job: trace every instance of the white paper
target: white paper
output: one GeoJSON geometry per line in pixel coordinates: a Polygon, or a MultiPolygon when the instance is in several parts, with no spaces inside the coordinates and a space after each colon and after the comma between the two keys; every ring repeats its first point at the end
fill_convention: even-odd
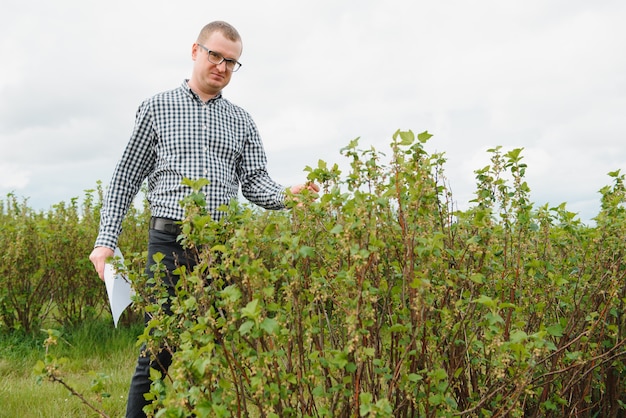
{"type": "MultiPolygon", "coordinates": [[[[134,293],[130,283],[126,276],[118,272],[113,264],[105,263],[104,277],[115,327],[117,327],[118,320],[125,309],[129,306],[132,301],[131,297],[134,293]]],[[[123,256],[119,248],[115,249],[114,257],[119,258],[122,263],[124,261],[123,256]]]]}

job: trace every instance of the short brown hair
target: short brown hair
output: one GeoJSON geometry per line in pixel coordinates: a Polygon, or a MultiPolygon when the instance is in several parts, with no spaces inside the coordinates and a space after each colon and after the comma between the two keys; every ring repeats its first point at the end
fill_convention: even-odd
{"type": "Polygon", "coordinates": [[[197,42],[202,43],[206,41],[214,32],[219,32],[226,38],[234,42],[241,42],[241,38],[237,30],[233,26],[226,22],[222,21],[214,21],[207,24],[203,27],[198,36],[197,42]]]}

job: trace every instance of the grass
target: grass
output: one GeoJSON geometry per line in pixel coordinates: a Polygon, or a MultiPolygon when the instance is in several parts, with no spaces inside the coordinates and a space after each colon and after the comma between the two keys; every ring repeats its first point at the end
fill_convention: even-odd
{"type": "MultiPolygon", "coordinates": [[[[61,367],[62,377],[65,382],[110,417],[120,417],[124,415],[128,388],[135,365],[138,349],[135,344],[137,335],[142,332],[142,323],[115,329],[110,318],[108,319],[89,321],[74,329],[65,331],[57,346],[51,348],[50,354],[58,358],[65,357],[68,361],[61,367]],[[110,396],[100,398],[90,389],[96,374],[104,374],[104,389],[110,396]]],[[[61,384],[45,380],[39,384],[33,370],[34,365],[46,355],[43,343],[47,335],[43,332],[36,336],[26,335],[18,333],[0,334],[0,417],[21,417],[80,418],[101,416],[85,405],[78,397],[74,396],[61,384]]]]}

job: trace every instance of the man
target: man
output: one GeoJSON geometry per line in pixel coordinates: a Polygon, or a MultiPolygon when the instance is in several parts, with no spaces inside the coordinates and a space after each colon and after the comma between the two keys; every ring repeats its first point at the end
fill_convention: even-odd
{"type": "MultiPolygon", "coordinates": [[[[191,190],[180,182],[184,179],[208,178],[209,184],[203,190],[207,198],[207,208],[215,220],[221,216],[217,208],[236,198],[240,186],[244,197],[265,209],[281,209],[285,207],[285,188],[270,179],[266,167],[266,155],[256,127],[249,114],[223,97],[222,92],[241,65],[238,61],[242,52],[242,42],[237,30],[226,22],[216,21],[204,26],[192,47],[191,56],[194,63],[191,78],[176,89],[158,94],[144,101],[137,112],[134,130],[127,146],[115,169],[101,212],[100,230],[90,257],[99,276],[103,280],[106,260],[113,256],[123,219],[143,181],[147,180],[151,216],[146,272],[151,275],[152,255],[158,252],[164,254],[163,264],[172,272],[178,263],[194,263],[186,258],[185,250],[176,239],[178,235],[178,221],[184,218],[184,211],[179,203],[191,190]]],[[[130,386],[126,417],[145,416],[142,409],[147,403],[143,395],[149,391],[151,382],[149,378],[150,358],[141,354],[130,386]]],[[[289,188],[294,195],[306,189],[316,192],[320,189],[314,184],[299,184],[289,188]]],[[[158,361],[166,369],[171,361],[167,352],[157,353],[158,361]]]]}

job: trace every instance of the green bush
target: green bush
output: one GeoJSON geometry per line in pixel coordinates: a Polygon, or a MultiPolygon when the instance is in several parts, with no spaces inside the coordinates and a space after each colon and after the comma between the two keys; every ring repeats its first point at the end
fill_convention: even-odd
{"type": "MultiPolygon", "coordinates": [[[[9,330],[22,330],[28,332],[37,332],[42,323],[51,322],[65,326],[72,326],[101,316],[103,312],[110,312],[105,287],[98,277],[88,257],[98,231],[100,207],[102,202],[102,190],[98,184],[95,197],[93,190],[87,191],[80,205],[75,197],[69,204],[63,202],[55,205],[47,212],[36,212],[28,207],[26,200],[21,201],[13,194],[8,195],[5,202],[0,202],[0,219],[2,226],[0,233],[0,244],[4,250],[0,267],[0,323],[9,330]]],[[[120,245],[132,260],[142,253],[147,235],[149,212],[132,207],[123,223],[124,232],[120,238],[120,245]]]]}
{"type": "Polygon", "coordinates": [[[612,173],[615,184],[602,190],[603,204],[596,228],[584,226],[563,206],[532,208],[520,148],[504,154],[494,148],[490,165],[476,172],[477,188],[473,209],[455,212],[443,172],[444,156],[427,154],[423,145],[431,135],[398,131],[394,136],[390,163],[382,164],[383,155],[375,150],[359,150],[356,140],[341,151],[351,162],[347,175],[321,161],[316,169],[308,168],[310,180],[320,183],[324,191],[317,202],[307,195],[288,212],[264,212],[233,203],[222,221],[213,223],[202,209],[201,181],[187,183],[197,191],[184,202],[188,215],[183,224],[186,245],[196,250],[201,263],[191,272],[182,269],[171,316],[164,315],[161,306],[166,294],[158,275],[149,284],[138,270],[131,274],[142,295],[135,303],[154,315],[141,339],[154,351],[160,346],[173,351],[174,361],[166,376],[154,375],[152,411],[158,416],[357,416],[611,416],[623,413],[626,402],[624,324],[624,196],[623,175],[612,173]]]}
{"type": "Polygon", "coordinates": [[[2,220],[2,229],[0,235],[3,251],[0,266],[0,317],[5,325],[11,329],[22,329],[28,331],[37,328],[40,323],[48,317],[52,304],[52,293],[53,285],[50,279],[49,270],[39,262],[44,251],[40,238],[43,215],[39,213],[35,213],[27,206],[26,201],[19,202],[15,195],[9,195],[5,205],[0,206],[0,212],[2,220]]]}
{"type": "MultiPolygon", "coordinates": [[[[360,150],[356,139],[341,151],[350,164],[347,174],[321,160],[315,168],[307,167],[309,179],[323,186],[318,200],[306,193],[295,200],[290,211],[263,211],[235,203],[223,209],[227,216],[214,223],[203,209],[204,196],[198,192],[206,180],[186,181],[196,191],[183,202],[187,215],[183,223],[184,244],[196,251],[200,262],[192,272],[180,268],[181,277],[172,306],[174,315],[165,316],[161,307],[167,293],[161,285],[159,262],[155,278],[148,283],[142,269],[149,211],[132,208],[124,222],[120,243],[136,290],[135,309],[151,312],[152,319],[139,339],[153,352],[163,346],[175,355],[167,376],[153,375],[151,412],[160,417],[203,416],[365,416],[424,417],[457,416],[601,417],[622,416],[626,410],[626,355],[624,305],[626,298],[624,249],[626,238],[624,175],[617,171],[609,173],[614,183],[600,190],[602,202],[594,227],[583,225],[565,205],[536,207],[530,199],[521,148],[506,152],[494,147],[489,165],[476,171],[476,190],[472,208],[457,211],[444,174],[445,157],[423,149],[431,135],[397,131],[393,138],[390,159],[374,149],[360,150]]],[[[87,259],[97,231],[102,192],[98,186],[96,198],[90,190],[82,206],[59,204],[46,214],[34,212],[12,195],[0,204],[0,242],[5,250],[0,268],[0,318],[5,329],[30,330],[51,319],[69,326],[107,310],[106,293],[87,259]]]]}

